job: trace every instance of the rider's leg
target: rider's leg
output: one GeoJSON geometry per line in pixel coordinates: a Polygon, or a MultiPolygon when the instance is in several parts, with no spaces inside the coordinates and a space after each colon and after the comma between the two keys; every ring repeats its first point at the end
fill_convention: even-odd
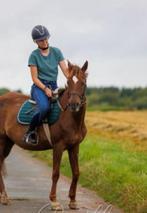
{"type": "Polygon", "coordinates": [[[38,143],[37,138],[36,127],[40,125],[42,121],[42,119],[44,119],[47,113],[50,109],[50,98],[48,98],[44,92],[45,91],[43,91],[35,85],[33,85],[32,88],[31,95],[33,100],[35,100],[37,104],[37,108],[36,112],[33,117],[31,121],[30,125],[27,132],[26,133],[24,138],[26,143],[34,144],[34,145],[38,143]]]}

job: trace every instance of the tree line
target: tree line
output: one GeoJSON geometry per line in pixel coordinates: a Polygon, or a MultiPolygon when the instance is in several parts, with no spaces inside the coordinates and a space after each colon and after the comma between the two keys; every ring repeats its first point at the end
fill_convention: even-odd
{"type": "Polygon", "coordinates": [[[111,86],[113,87],[98,87],[100,88],[95,87],[87,88],[87,89],[86,93],[88,98],[87,97],[88,107],[91,108],[95,108],[103,110],[110,110],[132,109],[139,109],[139,110],[143,109],[147,109],[147,87],[143,88],[142,87],[132,88],[121,88],[115,87],[111,86]]]}
{"type": "MultiPolygon", "coordinates": [[[[92,110],[94,109],[101,110],[133,110],[137,109],[138,110],[147,109],[147,87],[143,88],[142,87],[132,88],[121,88],[115,87],[111,86],[113,87],[89,87],[86,89],[87,103],[87,107],[92,110]]],[[[5,88],[1,88],[0,91],[0,95],[4,94],[10,91],[9,89],[5,88]]],[[[21,90],[16,90],[19,92],[21,92],[21,90]]]]}

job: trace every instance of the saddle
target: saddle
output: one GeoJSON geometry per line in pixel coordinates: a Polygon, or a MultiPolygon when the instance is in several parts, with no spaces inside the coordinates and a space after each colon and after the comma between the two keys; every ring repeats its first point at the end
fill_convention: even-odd
{"type": "MultiPolygon", "coordinates": [[[[35,101],[31,99],[29,99],[25,101],[21,106],[17,116],[17,121],[21,124],[25,125],[29,125],[35,112],[37,105],[35,101]]],[[[55,92],[51,101],[51,108],[50,112],[46,115],[46,117],[42,122],[42,123],[46,123],[50,125],[54,124],[59,118],[61,111],[61,107],[58,100],[58,96],[55,92]]]]}

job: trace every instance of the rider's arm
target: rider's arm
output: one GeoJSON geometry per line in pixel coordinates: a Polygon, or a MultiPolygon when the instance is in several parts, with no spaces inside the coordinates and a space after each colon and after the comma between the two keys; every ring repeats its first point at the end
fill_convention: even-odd
{"type": "Polygon", "coordinates": [[[30,68],[32,80],[34,83],[36,85],[45,92],[47,96],[51,97],[52,95],[52,91],[41,82],[38,78],[38,70],[36,66],[31,65],[30,68]]]}
{"type": "Polygon", "coordinates": [[[65,62],[65,60],[63,60],[59,62],[59,65],[63,73],[68,80],[69,75],[68,68],[65,62]]]}

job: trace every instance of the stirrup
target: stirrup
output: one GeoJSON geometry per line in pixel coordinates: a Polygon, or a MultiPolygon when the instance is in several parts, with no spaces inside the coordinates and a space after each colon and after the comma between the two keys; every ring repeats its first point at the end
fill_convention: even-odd
{"type": "Polygon", "coordinates": [[[36,131],[31,131],[27,132],[24,136],[24,141],[28,144],[33,145],[37,145],[39,141],[38,136],[36,131]],[[31,138],[33,134],[34,134],[34,138],[31,138]]]}

